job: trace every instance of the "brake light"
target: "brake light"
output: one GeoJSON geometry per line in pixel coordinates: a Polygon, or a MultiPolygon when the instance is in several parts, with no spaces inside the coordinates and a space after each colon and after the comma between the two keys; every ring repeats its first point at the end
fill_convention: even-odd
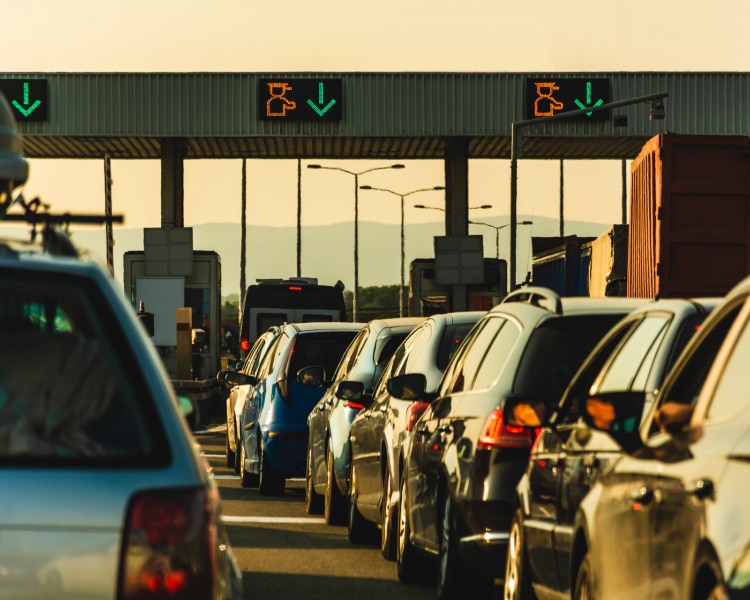
{"type": "Polygon", "coordinates": [[[528,428],[507,426],[504,422],[501,408],[496,408],[490,414],[486,420],[477,445],[477,449],[508,448],[520,448],[531,447],[535,438],[535,430],[528,428]]]}
{"type": "Polygon", "coordinates": [[[302,289],[302,287],[298,286],[289,286],[288,289],[290,291],[301,291],[302,289]]]}
{"type": "Polygon", "coordinates": [[[249,349],[249,340],[246,338],[242,338],[240,342],[240,347],[243,351],[247,352],[249,349]]]}
{"type": "Polygon", "coordinates": [[[121,596],[124,600],[168,597],[175,600],[211,596],[216,577],[214,552],[216,529],[212,519],[208,496],[200,490],[184,490],[180,491],[155,491],[138,495],[130,503],[125,524],[123,561],[120,582],[121,596]]]}
{"type": "Polygon", "coordinates": [[[355,402],[351,400],[345,400],[343,404],[345,407],[357,410],[363,409],[364,408],[364,404],[355,402]]]}
{"type": "Polygon", "coordinates": [[[416,423],[427,408],[429,407],[430,403],[423,401],[413,401],[406,410],[406,431],[412,431],[416,423]]]}

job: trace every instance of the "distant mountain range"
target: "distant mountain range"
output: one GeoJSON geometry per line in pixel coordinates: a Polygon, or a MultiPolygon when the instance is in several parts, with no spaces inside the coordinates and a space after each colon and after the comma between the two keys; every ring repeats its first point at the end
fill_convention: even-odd
{"type": "MultiPolygon", "coordinates": [[[[349,222],[320,226],[303,226],[301,236],[301,276],[317,277],[321,283],[333,284],[340,279],[350,291],[354,282],[353,244],[354,232],[353,224],[349,222]]],[[[297,275],[297,227],[271,227],[249,226],[247,230],[246,283],[251,284],[258,278],[290,277],[297,275]]],[[[359,222],[359,285],[363,287],[399,284],[400,279],[400,225],[372,222],[359,222]]],[[[241,226],[237,223],[208,223],[193,226],[193,250],[214,250],[220,255],[222,263],[222,297],[239,294],[241,226]]],[[[434,237],[444,235],[444,222],[407,224],[405,228],[405,279],[408,285],[409,262],[414,259],[434,257],[434,237]]],[[[519,215],[518,221],[533,220],[533,225],[519,225],[517,229],[517,269],[521,280],[531,264],[531,237],[550,237],[559,235],[559,222],[555,219],[519,215]]],[[[124,251],[143,250],[143,229],[131,229],[114,227],[114,267],[116,280],[122,281],[124,251]]],[[[73,232],[73,241],[102,257],[106,256],[105,231],[79,228],[73,232]]],[[[577,235],[581,237],[598,237],[613,224],[571,221],[565,223],[564,235],[577,235]]],[[[469,234],[483,234],[485,257],[496,256],[496,232],[490,227],[469,225],[469,234]]],[[[499,257],[508,261],[509,245],[509,227],[503,227],[499,232],[499,257]]],[[[507,217],[481,219],[497,227],[508,223],[507,217]]]]}

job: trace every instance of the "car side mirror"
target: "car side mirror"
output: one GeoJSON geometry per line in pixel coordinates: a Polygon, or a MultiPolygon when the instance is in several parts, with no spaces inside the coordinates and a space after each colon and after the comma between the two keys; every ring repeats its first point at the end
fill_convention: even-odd
{"type": "Polygon", "coordinates": [[[325,368],[318,365],[310,366],[300,369],[297,374],[297,381],[303,385],[310,387],[319,387],[325,384],[325,368]]]}
{"type": "Polygon", "coordinates": [[[426,377],[420,373],[413,373],[396,376],[389,379],[387,383],[387,389],[389,394],[395,398],[407,400],[415,400],[425,398],[426,392],[426,377]]]}
{"type": "Polygon", "coordinates": [[[548,412],[546,404],[542,401],[537,399],[518,397],[512,397],[505,400],[503,407],[503,418],[506,425],[515,427],[536,428],[548,425],[548,412]]]}
{"type": "Polygon", "coordinates": [[[643,392],[631,392],[615,392],[598,394],[587,398],[583,401],[581,413],[584,422],[593,429],[606,432],[628,453],[632,453],[643,445],[640,435],[640,425],[647,395],[643,392]]]}
{"type": "MultiPolygon", "coordinates": [[[[348,400],[352,400],[361,403],[365,397],[365,387],[363,383],[356,381],[341,381],[336,386],[334,393],[336,398],[347,401],[348,400]]],[[[372,398],[370,396],[370,403],[372,402],[372,398]]]]}
{"type": "Polygon", "coordinates": [[[226,384],[230,386],[249,385],[257,385],[257,377],[249,375],[239,372],[233,372],[229,371],[226,375],[224,380],[226,384]]]}

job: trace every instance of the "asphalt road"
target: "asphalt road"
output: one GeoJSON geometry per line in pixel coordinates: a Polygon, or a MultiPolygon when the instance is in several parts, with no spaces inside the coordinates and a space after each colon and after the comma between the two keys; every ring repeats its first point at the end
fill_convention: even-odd
{"type": "Polygon", "coordinates": [[[204,454],[213,468],[222,500],[224,516],[235,553],[243,573],[245,598],[327,600],[349,597],[358,599],[419,600],[436,598],[436,591],[433,585],[416,586],[400,584],[397,577],[396,563],[383,560],[378,546],[355,546],[348,541],[346,527],[326,525],[322,517],[308,515],[304,508],[304,480],[288,480],[284,497],[262,497],[257,490],[242,488],[237,475],[224,464],[225,426],[210,426],[207,430],[193,432],[204,454]]]}

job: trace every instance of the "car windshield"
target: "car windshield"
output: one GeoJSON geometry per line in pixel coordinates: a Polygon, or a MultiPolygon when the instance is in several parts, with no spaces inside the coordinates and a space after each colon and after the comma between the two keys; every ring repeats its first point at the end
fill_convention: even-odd
{"type": "Polygon", "coordinates": [[[558,402],[573,376],[596,344],[623,315],[578,315],[580,316],[553,318],[547,320],[535,330],[526,347],[517,372],[514,385],[514,392],[520,395],[535,397],[551,402],[558,402]]]}
{"type": "Polygon", "coordinates": [[[42,284],[39,276],[0,271],[0,400],[0,463],[71,463],[85,465],[112,462],[142,464],[144,460],[156,460],[163,453],[164,437],[144,386],[134,367],[135,357],[125,355],[128,346],[122,338],[122,332],[107,325],[116,322],[95,285],[83,278],[45,274],[42,284]]]}

